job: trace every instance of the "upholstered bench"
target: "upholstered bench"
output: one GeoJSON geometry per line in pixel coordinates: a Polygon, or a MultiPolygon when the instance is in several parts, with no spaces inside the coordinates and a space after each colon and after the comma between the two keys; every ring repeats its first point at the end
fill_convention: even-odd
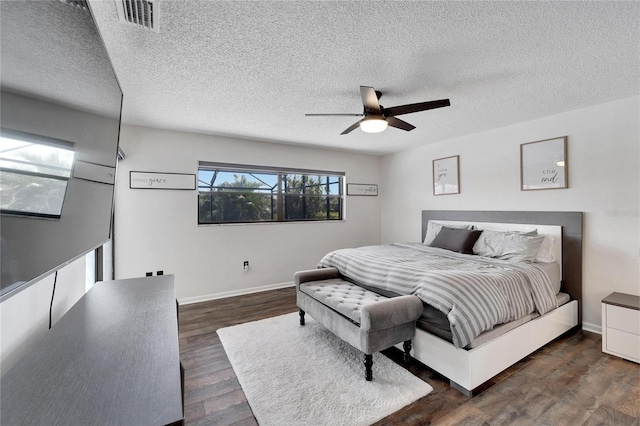
{"type": "Polygon", "coordinates": [[[310,314],[314,319],[338,337],[364,353],[365,377],[367,381],[372,381],[372,354],[403,342],[405,361],[410,361],[411,340],[415,333],[416,322],[423,310],[423,304],[417,296],[402,296],[389,298],[370,291],[342,279],[336,267],[297,272],[294,276],[301,325],[305,324],[305,312],[310,314]]]}

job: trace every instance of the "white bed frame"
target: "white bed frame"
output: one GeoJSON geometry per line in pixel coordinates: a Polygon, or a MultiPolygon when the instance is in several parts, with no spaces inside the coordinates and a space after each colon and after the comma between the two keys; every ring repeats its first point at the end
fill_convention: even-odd
{"type": "Polygon", "coordinates": [[[495,376],[525,357],[571,329],[577,325],[578,311],[578,302],[574,300],[545,315],[532,320],[480,346],[470,350],[458,349],[452,344],[420,329],[416,329],[416,334],[413,340],[413,357],[449,379],[452,386],[470,397],[476,389],[495,376]]]}
{"type": "MultiPolygon", "coordinates": [[[[469,350],[457,348],[451,343],[418,328],[413,341],[413,357],[437,372],[449,378],[452,386],[469,397],[490,379],[525,357],[578,325],[579,321],[578,300],[571,301],[544,315],[536,318],[484,344],[469,350]]],[[[528,231],[537,229],[539,234],[551,234],[555,239],[554,251],[557,261],[562,262],[562,226],[489,222],[453,221],[433,220],[442,224],[471,224],[480,229],[528,231]]]]}

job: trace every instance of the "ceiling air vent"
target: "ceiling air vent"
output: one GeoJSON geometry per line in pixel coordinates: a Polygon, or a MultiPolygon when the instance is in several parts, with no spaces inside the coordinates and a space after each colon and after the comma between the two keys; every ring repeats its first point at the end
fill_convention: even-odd
{"type": "Polygon", "coordinates": [[[144,28],[155,32],[159,32],[159,15],[158,0],[115,0],[120,21],[144,28]]]}

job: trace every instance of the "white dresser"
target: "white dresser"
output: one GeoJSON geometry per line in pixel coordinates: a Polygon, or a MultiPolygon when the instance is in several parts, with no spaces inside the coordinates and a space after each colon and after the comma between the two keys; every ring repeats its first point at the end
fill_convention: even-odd
{"type": "Polygon", "coordinates": [[[640,363],[640,297],[621,293],[614,292],[602,300],[602,348],[603,352],[610,354],[629,360],[640,363]]]}

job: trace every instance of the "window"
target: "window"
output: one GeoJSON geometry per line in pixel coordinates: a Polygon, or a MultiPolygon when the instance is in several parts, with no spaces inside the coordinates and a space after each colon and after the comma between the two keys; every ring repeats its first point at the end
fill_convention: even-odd
{"type": "Polygon", "coordinates": [[[344,207],[343,194],[344,173],[246,166],[200,162],[198,173],[198,219],[199,224],[305,221],[319,221],[342,220],[344,207]]]}
{"type": "Polygon", "coordinates": [[[0,209],[2,213],[54,218],[60,218],[68,181],[70,179],[74,156],[73,143],[7,129],[3,129],[0,138],[0,180],[2,184],[0,191],[0,209]]]}

